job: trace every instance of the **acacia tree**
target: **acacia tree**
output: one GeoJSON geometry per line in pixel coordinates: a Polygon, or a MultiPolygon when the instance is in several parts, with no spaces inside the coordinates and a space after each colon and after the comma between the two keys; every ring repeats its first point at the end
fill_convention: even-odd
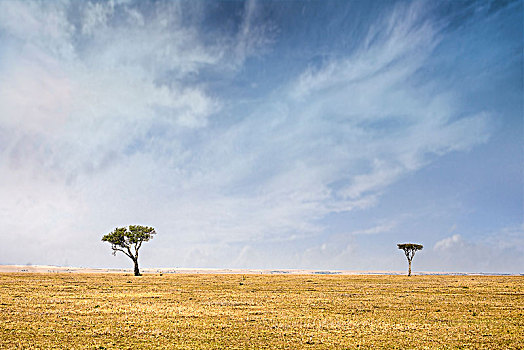
{"type": "Polygon", "coordinates": [[[423,245],[419,244],[409,243],[406,243],[402,244],[397,244],[398,248],[403,250],[407,258],[409,264],[408,275],[409,276],[411,276],[411,263],[416,251],[421,250],[423,249],[423,245]]]}
{"type": "Polygon", "coordinates": [[[153,238],[153,235],[157,233],[154,228],[145,226],[135,225],[130,225],[128,228],[124,227],[118,228],[102,237],[102,241],[106,241],[110,243],[113,251],[113,255],[116,255],[117,251],[123,252],[127,256],[134,262],[134,276],[140,276],[138,261],[138,254],[143,242],[146,242],[153,238]]]}

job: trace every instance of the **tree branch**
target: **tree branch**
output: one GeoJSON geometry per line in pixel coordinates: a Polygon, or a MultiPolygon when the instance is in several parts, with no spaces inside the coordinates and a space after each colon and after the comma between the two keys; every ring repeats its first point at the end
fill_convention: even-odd
{"type": "Polygon", "coordinates": [[[132,256],[122,249],[118,248],[115,247],[117,246],[113,246],[112,249],[115,251],[120,251],[124,253],[124,254],[130,258],[132,258],[132,256]]]}
{"type": "Polygon", "coordinates": [[[126,247],[129,254],[127,255],[133,260],[135,260],[136,259],[132,253],[130,247],[128,246],[126,247]]]}

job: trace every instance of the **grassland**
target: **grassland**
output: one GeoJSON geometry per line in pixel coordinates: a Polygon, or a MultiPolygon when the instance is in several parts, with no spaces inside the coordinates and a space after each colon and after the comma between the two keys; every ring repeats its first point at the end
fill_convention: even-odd
{"type": "Polygon", "coordinates": [[[244,280],[241,275],[147,275],[140,277],[118,274],[57,274],[1,273],[0,278],[0,348],[127,349],[145,348],[174,349],[257,348],[285,349],[427,348],[515,349],[524,347],[524,278],[517,276],[359,276],[291,275],[246,275],[244,280]]]}

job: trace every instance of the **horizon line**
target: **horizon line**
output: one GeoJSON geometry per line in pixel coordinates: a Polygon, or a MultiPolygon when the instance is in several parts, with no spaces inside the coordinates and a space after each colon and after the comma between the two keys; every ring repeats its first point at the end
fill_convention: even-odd
{"type": "MultiPolygon", "coordinates": [[[[316,269],[294,268],[219,268],[186,267],[149,267],[145,268],[141,268],[141,273],[146,274],[235,274],[241,274],[286,275],[406,275],[406,271],[390,270],[359,270],[337,269],[316,269]]],[[[133,273],[133,268],[80,267],[52,265],[36,265],[0,264],[0,273],[14,273],[18,272],[39,273],[133,273]]],[[[524,272],[471,272],[449,271],[415,271],[413,275],[436,275],[443,276],[447,275],[494,276],[524,276],[524,272]]]]}

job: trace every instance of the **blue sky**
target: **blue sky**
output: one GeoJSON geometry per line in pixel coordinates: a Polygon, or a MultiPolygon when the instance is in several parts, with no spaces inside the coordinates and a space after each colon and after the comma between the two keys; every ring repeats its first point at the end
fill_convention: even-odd
{"type": "Polygon", "coordinates": [[[405,270],[406,260],[395,244],[410,241],[425,245],[413,263],[416,271],[524,272],[523,175],[523,1],[398,1],[179,1],[41,2],[0,0],[0,240],[0,263],[110,267],[129,266],[126,256],[113,257],[99,238],[119,225],[140,224],[155,226],[159,234],[141,250],[141,265],[161,267],[299,268],[368,270],[405,270]]]}

